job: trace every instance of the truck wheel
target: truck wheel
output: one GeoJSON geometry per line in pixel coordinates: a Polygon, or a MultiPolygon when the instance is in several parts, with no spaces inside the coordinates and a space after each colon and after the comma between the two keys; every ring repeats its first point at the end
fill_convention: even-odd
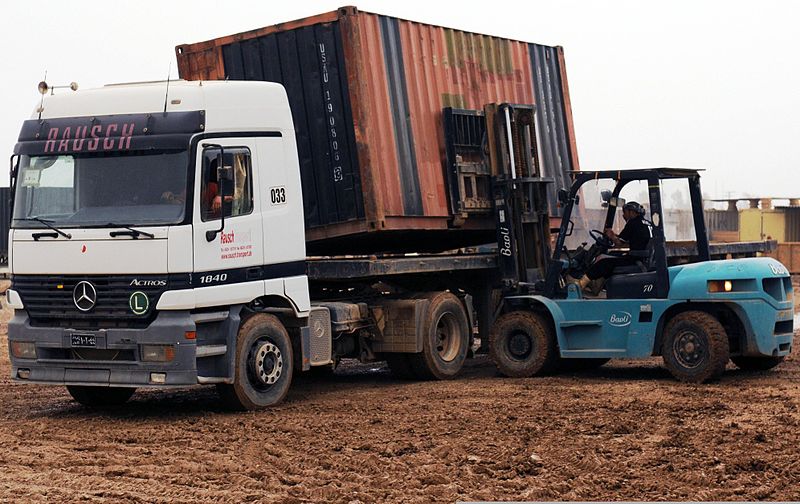
{"type": "Polygon", "coordinates": [[[540,315],[526,311],[516,311],[505,314],[498,318],[491,330],[489,345],[490,356],[496,365],[501,374],[510,377],[529,377],[544,374],[552,371],[558,362],[557,345],[554,335],[549,323],[540,315]]]}
{"type": "Polygon", "coordinates": [[[695,383],[703,383],[717,378],[721,376],[729,359],[729,345],[727,335],[721,323],[713,316],[705,312],[697,311],[688,311],[676,315],[665,327],[664,340],[662,348],[662,357],[666,367],[674,377],[681,381],[695,383]]]}
{"type": "Polygon", "coordinates": [[[763,357],[738,356],[730,358],[737,367],[745,371],[765,371],[775,367],[784,361],[784,356],[776,357],[771,356],[763,357]]]}
{"type": "Polygon", "coordinates": [[[292,380],[293,368],[293,354],[291,341],[285,328],[274,315],[260,313],[247,318],[242,324],[238,332],[235,358],[234,381],[233,385],[224,384],[218,386],[218,391],[224,403],[230,408],[240,410],[253,410],[274,405],[282,401],[286,395],[292,380]]]}
{"type": "Polygon", "coordinates": [[[84,386],[68,385],[66,388],[75,401],[85,406],[93,407],[112,406],[117,406],[123,404],[128,401],[135,392],[136,388],[97,386],[84,386]]]}
{"type": "Polygon", "coordinates": [[[441,380],[455,377],[462,368],[467,356],[470,336],[470,329],[465,309],[458,297],[451,293],[441,292],[431,298],[423,325],[423,352],[416,354],[405,354],[416,378],[428,380],[437,379],[441,380]]]}

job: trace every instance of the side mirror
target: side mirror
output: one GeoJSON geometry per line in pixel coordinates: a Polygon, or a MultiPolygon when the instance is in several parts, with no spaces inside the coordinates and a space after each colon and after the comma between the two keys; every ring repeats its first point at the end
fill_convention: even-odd
{"type": "Polygon", "coordinates": [[[567,204],[569,198],[569,194],[567,190],[562,188],[557,191],[557,198],[559,202],[563,205],[567,204]]]}
{"type": "Polygon", "coordinates": [[[217,181],[233,181],[233,170],[231,166],[220,166],[217,170],[217,181]]]}
{"type": "Polygon", "coordinates": [[[216,176],[218,184],[219,194],[222,202],[222,206],[220,214],[220,224],[219,229],[206,230],[206,240],[209,242],[215,241],[217,235],[224,230],[225,220],[225,209],[224,205],[226,192],[224,187],[228,185],[222,181],[233,181],[233,171],[231,166],[224,166],[224,147],[219,144],[203,144],[204,148],[218,149],[217,160],[217,167],[216,176]]]}
{"type": "Polygon", "coordinates": [[[610,202],[612,196],[612,192],[609,190],[602,190],[600,194],[603,202],[608,203],[610,202]]]}

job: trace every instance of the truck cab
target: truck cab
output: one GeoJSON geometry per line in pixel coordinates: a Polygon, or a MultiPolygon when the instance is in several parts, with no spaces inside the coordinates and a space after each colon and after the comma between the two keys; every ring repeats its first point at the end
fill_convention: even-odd
{"type": "Polygon", "coordinates": [[[257,383],[273,391],[260,401],[273,403],[284,396],[289,383],[279,378],[293,352],[286,331],[308,334],[306,322],[311,308],[306,270],[302,197],[292,118],[283,86],[269,83],[180,81],[107,86],[100,89],[45,96],[39,110],[23,125],[12,162],[13,206],[9,264],[14,284],[6,296],[15,313],[8,326],[13,378],[19,381],[67,385],[74,397],[85,404],[125,401],[136,387],[218,383],[241,407],[257,406],[259,400],[231,388],[237,379],[236,337],[245,306],[266,308],[251,324],[251,355],[257,383]],[[275,313],[293,321],[288,330],[275,313]]]}

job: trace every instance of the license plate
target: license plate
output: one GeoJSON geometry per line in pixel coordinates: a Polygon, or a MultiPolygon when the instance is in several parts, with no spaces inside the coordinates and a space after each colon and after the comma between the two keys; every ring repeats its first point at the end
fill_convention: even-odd
{"type": "Polygon", "coordinates": [[[88,334],[71,334],[71,347],[88,347],[92,348],[96,347],[96,336],[88,334]]]}

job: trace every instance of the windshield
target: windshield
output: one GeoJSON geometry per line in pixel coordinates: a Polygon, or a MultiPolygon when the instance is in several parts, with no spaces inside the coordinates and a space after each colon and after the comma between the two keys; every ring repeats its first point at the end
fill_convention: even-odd
{"type": "Polygon", "coordinates": [[[16,186],[13,216],[13,227],[42,227],[43,224],[32,219],[39,218],[59,227],[85,227],[115,225],[163,225],[180,223],[184,219],[188,168],[188,152],[177,151],[108,153],[89,155],[21,156],[16,186]]]}
{"type": "MultiPolygon", "coordinates": [[[[565,238],[565,246],[572,251],[585,242],[590,246],[595,241],[589,236],[589,231],[593,229],[603,232],[609,205],[602,199],[602,193],[607,190],[610,195],[617,185],[617,180],[600,178],[585,183],[578,189],[579,203],[573,207],[571,219],[574,225],[573,233],[565,238]]],[[[621,232],[625,225],[622,213],[622,208],[625,202],[637,202],[645,208],[645,217],[649,219],[650,213],[650,208],[647,180],[634,180],[627,183],[620,193],[612,225],[612,229],[617,233],[621,232]]]]}

